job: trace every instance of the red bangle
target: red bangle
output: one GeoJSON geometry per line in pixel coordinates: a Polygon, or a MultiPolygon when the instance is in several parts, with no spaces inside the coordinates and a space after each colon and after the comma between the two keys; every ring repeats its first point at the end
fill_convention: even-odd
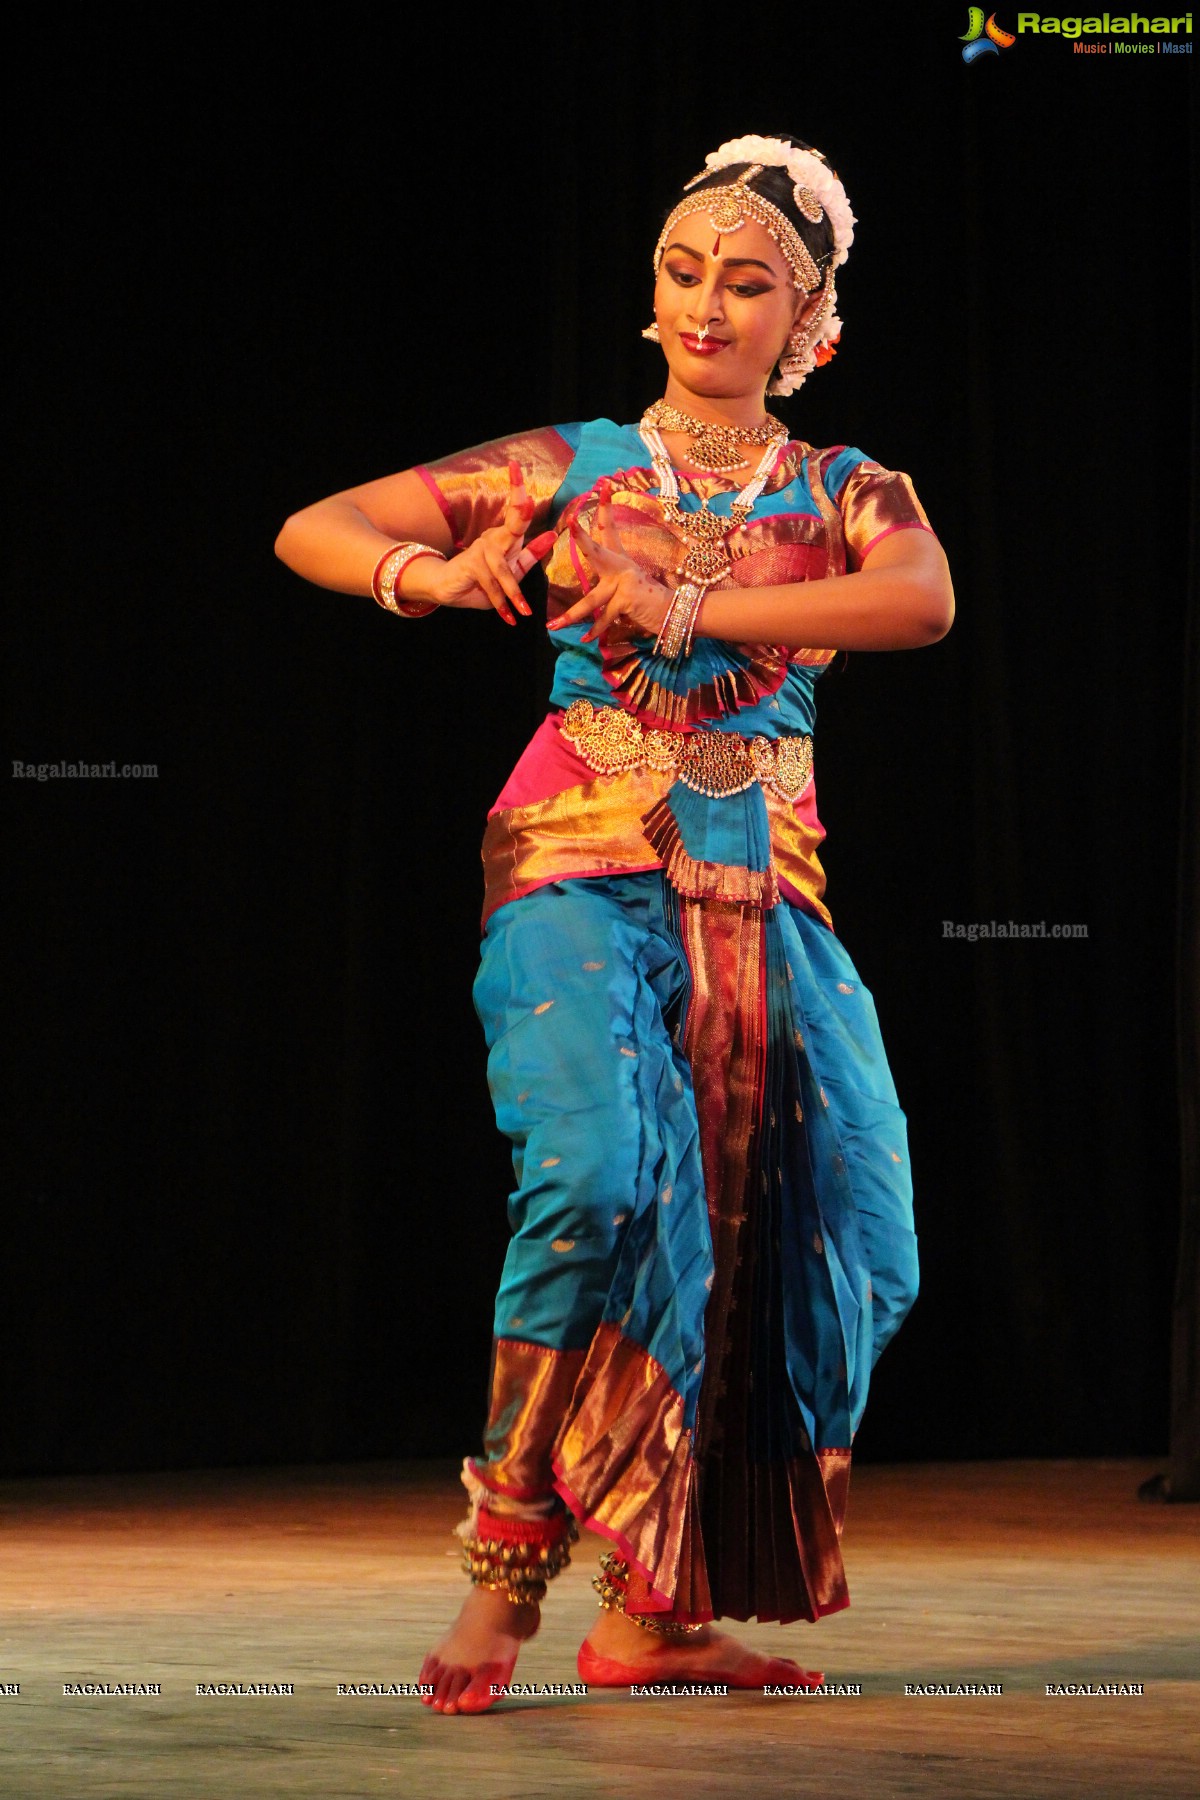
{"type": "Polygon", "coordinates": [[[412,618],[425,617],[437,609],[437,603],[406,600],[396,594],[396,584],[404,568],[419,557],[432,556],[444,561],[443,553],[430,546],[413,542],[395,544],[381,557],[373,572],[371,583],[371,591],[378,604],[397,615],[412,618]]]}

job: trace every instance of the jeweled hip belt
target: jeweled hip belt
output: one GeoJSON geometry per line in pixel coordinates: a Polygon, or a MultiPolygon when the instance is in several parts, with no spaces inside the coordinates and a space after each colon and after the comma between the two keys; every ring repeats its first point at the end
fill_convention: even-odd
{"type": "Polygon", "coordinates": [[[813,741],[807,734],[774,739],[760,735],[745,737],[720,731],[675,732],[647,727],[620,707],[597,707],[582,698],[573,702],[561,717],[560,730],[590,769],[607,774],[647,767],[657,772],[673,774],[691,790],[715,798],[742,792],[756,782],[793,802],[803,791],[813,774],[813,741]]]}

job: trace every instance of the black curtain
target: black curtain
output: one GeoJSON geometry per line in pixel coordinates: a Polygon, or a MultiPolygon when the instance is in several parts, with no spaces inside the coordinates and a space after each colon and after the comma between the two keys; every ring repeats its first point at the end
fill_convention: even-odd
{"type": "Polygon", "coordinates": [[[305,586],[272,559],[283,516],[321,494],[519,427],[604,414],[630,420],[662,389],[659,354],[642,342],[660,212],[710,147],[741,131],[798,131],[831,154],[861,222],[841,288],[842,348],[784,410],[796,434],[908,469],[951,558],[960,612],[950,636],[916,655],[854,655],[820,685],[818,780],[833,921],[875,995],[911,1133],[925,1274],[922,1300],[880,1368],[860,1450],[881,1458],[1162,1452],[1180,1169],[1174,989],[1195,315],[1188,260],[1190,56],[1085,56],[1042,36],[964,66],[954,7],[867,27],[851,9],[602,18],[550,9],[488,28],[398,9],[301,7],[267,31],[219,10],[43,27],[19,79],[17,329],[10,439],[8,754],[15,765],[154,764],[154,778],[5,780],[14,829],[3,1452],[7,1473],[463,1453],[478,1435],[510,1167],[491,1120],[473,1007],[483,816],[545,707],[549,654],[537,630],[464,614],[413,624],[305,586]],[[1085,926],[1067,938],[947,937],[945,923],[1085,926]]]}
{"type": "MultiPolygon", "coordinates": [[[[1181,1163],[1181,1211],[1171,1336],[1171,1396],[1168,1464],[1165,1472],[1142,1489],[1147,1498],[1194,1502],[1200,1499],[1200,1104],[1200,828],[1200,613],[1194,603],[1189,611],[1183,663],[1183,746],[1177,910],[1177,1059],[1180,1105],[1181,1163]]],[[[1189,588],[1194,600],[1200,575],[1200,523],[1193,487],[1189,558],[1189,588]]],[[[1200,386],[1193,366],[1191,450],[1193,468],[1200,448],[1200,386]]],[[[1194,210],[1191,215],[1192,293],[1200,286],[1200,231],[1194,210]]],[[[1200,146],[1194,129],[1191,140],[1193,190],[1200,146]]]]}

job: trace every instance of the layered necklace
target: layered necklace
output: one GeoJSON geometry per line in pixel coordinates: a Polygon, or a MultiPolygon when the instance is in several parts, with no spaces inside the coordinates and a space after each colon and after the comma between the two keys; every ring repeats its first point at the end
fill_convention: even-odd
{"type": "Polygon", "coordinates": [[[777,421],[754,429],[761,434],[769,429],[773,435],[756,439],[767,446],[751,480],[732,501],[728,518],[709,512],[707,499],[702,497],[699,511],[685,511],[680,505],[680,494],[676,473],[658,428],[663,423],[670,429],[677,429],[662,416],[663,411],[685,418],[659,401],[643,415],[638,431],[649,452],[658,483],[663,516],[681,531],[684,541],[684,558],[675,572],[684,580],[708,588],[727,576],[733,565],[727,542],[729,532],[744,525],[763,490],[781,451],[788,441],[787,429],[777,421]]]}
{"type": "Polygon", "coordinates": [[[663,399],[654,403],[644,415],[643,422],[662,430],[686,434],[691,440],[689,455],[694,465],[707,471],[722,472],[744,467],[749,460],[741,446],[760,447],[774,443],[781,433],[786,440],[786,430],[781,421],[769,414],[762,425],[749,427],[722,425],[690,416],[663,399]]]}

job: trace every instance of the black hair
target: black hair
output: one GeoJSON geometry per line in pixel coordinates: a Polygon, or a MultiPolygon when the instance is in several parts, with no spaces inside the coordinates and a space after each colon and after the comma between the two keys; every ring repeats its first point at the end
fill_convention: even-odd
{"type": "MultiPolygon", "coordinates": [[[[801,214],[795,203],[792,177],[786,169],[778,166],[765,166],[748,185],[779,209],[793,226],[808,249],[823,277],[832,259],[835,247],[831,222],[825,214],[814,225],[801,214]]],[[[729,165],[707,173],[685,190],[680,199],[712,187],[730,185],[746,169],[755,165],[747,162],[729,165]]],[[[812,153],[812,146],[800,138],[787,134],[776,134],[780,141],[797,149],[812,153]]]]}

